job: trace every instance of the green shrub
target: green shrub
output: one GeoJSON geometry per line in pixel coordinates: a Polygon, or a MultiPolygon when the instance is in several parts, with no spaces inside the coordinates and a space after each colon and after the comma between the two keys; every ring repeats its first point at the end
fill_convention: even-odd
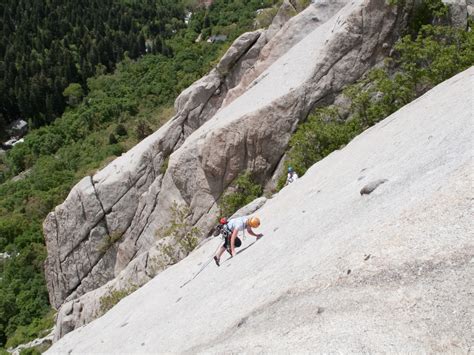
{"type": "Polygon", "coordinates": [[[460,72],[468,68],[474,64],[474,32],[445,26],[439,26],[427,25],[422,27],[415,39],[408,36],[403,37],[395,46],[396,53],[395,64],[399,66],[405,76],[411,80],[416,87],[419,94],[460,72]]]}
{"type": "Polygon", "coordinates": [[[236,212],[240,208],[248,204],[262,195],[262,186],[256,183],[249,172],[247,171],[237,177],[230,188],[231,192],[225,194],[221,197],[220,204],[220,214],[223,216],[230,216],[236,212]]]}
{"type": "Polygon", "coordinates": [[[118,124],[115,130],[115,133],[119,136],[126,136],[128,133],[124,125],[122,124],[118,124]]]}
{"type": "Polygon", "coordinates": [[[375,69],[368,73],[367,77],[352,85],[345,88],[344,93],[351,101],[350,113],[352,118],[357,120],[361,123],[363,128],[366,129],[410,102],[415,98],[415,86],[413,81],[404,73],[397,73],[390,78],[387,71],[382,69],[375,69]]]}
{"type": "Polygon", "coordinates": [[[35,319],[30,324],[26,325],[19,326],[11,336],[10,336],[6,345],[7,348],[13,348],[19,345],[27,343],[33,339],[46,336],[50,332],[54,325],[54,320],[55,314],[53,311],[49,311],[44,317],[35,319]]]}
{"type": "Polygon", "coordinates": [[[191,251],[195,249],[198,244],[201,232],[198,227],[193,226],[190,219],[192,213],[189,207],[184,205],[180,206],[174,201],[170,209],[172,214],[170,224],[166,227],[158,231],[157,234],[158,238],[170,238],[169,243],[162,246],[162,253],[165,258],[169,260],[169,264],[174,264],[180,260],[180,255],[183,254],[187,256],[191,251]]]}
{"type": "Polygon", "coordinates": [[[114,307],[118,302],[132,293],[138,289],[138,287],[134,285],[124,289],[119,290],[115,290],[109,289],[108,293],[100,298],[100,308],[99,310],[101,316],[114,307]]]}
{"type": "Polygon", "coordinates": [[[104,255],[117,241],[121,239],[123,233],[118,232],[114,232],[109,235],[105,236],[103,241],[99,248],[99,252],[104,255]]]}
{"type": "Polygon", "coordinates": [[[118,141],[116,137],[113,133],[110,133],[109,138],[109,143],[110,145],[117,144],[118,142],[118,141]]]}
{"type": "MultiPolygon", "coordinates": [[[[422,26],[430,24],[437,24],[446,21],[449,10],[448,6],[444,4],[442,0],[424,0],[422,1],[415,2],[409,14],[407,27],[405,32],[414,38],[417,36],[422,26]]],[[[407,0],[389,0],[389,4],[398,6],[403,9],[407,4],[407,0]]]]}
{"type": "Polygon", "coordinates": [[[23,349],[20,351],[20,355],[41,355],[41,352],[35,348],[26,348],[28,349],[23,349]]]}
{"type": "Polygon", "coordinates": [[[170,156],[167,156],[163,162],[160,168],[160,174],[164,175],[165,174],[168,167],[170,156]]]}
{"type": "MultiPolygon", "coordinates": [[[[291,139],[289,144],[290,148],[287,160],[287,166],[292,166],[301,177],[313,164],[322,159],[335,150],[339,149],[362,131],[362,126],[359,120],[355,119],[345,122],[340,119],[338,111],[336,107],[323,108],[318,109],[308,117],[307,121],[301,124],[291,139]]],[[[281,189],[284,185],[286,180],[286,173],[279,178],[277,189],[281,189]]]]}
{"type": "Polygon", "coordinates": [[[151,128],[147,122],[143,120],[139,120],[136,125],[136,129],[135,131],[136,135],[139,140],[142,140],[148,136],[153,132],[151,128]]]}
{"type": "MultiPolygon", "coordinates": [[[[306,122],[300,125],[290,141],[287,165],[293,166],[299,175],[304,174],[309,167],[335,150],[346,144],[356,135],[398,110],[434,86],[469,67],[474,64],[474,32],[443,26],[426,25],[421,27],[416,37],[406,36],[396,43],[394,58],[387,59],[385,68],[373,69],[362,79],[344,89],[343,93],[350,99],[351,103],[348,114],[349,120],[345,122],[341,120],[337,107],[330,107],[319,109],[309,116],[306,122]]],[[[442,8],[436,8],[437,1],[431,1],[432,13],[443,13],[442,8]]],[[[283,187],[286,179],[286,174],[279,179],[278,188],[283,187]]]]}

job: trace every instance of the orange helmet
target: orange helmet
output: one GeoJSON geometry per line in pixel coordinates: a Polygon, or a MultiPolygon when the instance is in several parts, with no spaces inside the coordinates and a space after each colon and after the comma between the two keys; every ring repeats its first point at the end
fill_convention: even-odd
{"type": "Polygon", "coordinates": [[[259,227],[260,223],[260,219],[257,217],[252,217],[250,218],[249,218],[247,222],[250,227],[255,228],[259,227]]]}

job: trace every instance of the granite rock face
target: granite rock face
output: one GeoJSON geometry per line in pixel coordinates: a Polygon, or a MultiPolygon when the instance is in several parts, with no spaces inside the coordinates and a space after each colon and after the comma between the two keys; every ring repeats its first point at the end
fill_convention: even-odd
{"type": "MultiPolygon", "coordinates": [[[[242,35],[227,52],[215,69],[183,92],[175,101],[176,114],[168,123],[96,174],[85,178],[73,188],[65,202],[50,213],[43,224],[48,252],[46,264],[47,283],[52,304],[58,308],[65,302],[72,301],[124,274],[130,279],[142,279],[145,267],[135,268],[134,263],[143,263],[157,244],[157,232],[169,223],[173,203],[191,208],[191,222],[205,232],[210,230],[218,214],[217,200],[242,171],[249,170],[264,183],[271,179],[279,165],[291,135],[299,123],[313,107],[356,80],[386,55],[398,35],[404,16],[383,0],[342,1],[318,1],[283,25],[277,33],[272,35],[260,30],[242,35]]],[[[71,312],[65,323],[74,324],[71,312]]],[[[67,333],[58,327],[60,335],[67,333]]]]}
{"type": "Polygon", "coordinates": [[[471,14],[469,11],[473,12],[470,6],[474,5],[471,0],[442,0],[444,4],[448,5],[450,22],[452,26],[464,29],[467,29],[469,16],[472,16],[472,12],[471,14]]]}
{"type": "Polygon", "coordinates": [[[257,212],[262,222],[257,232],[265,234],[259,241],[247,237],[235,258],[222,258],[220,268],[214,265],[211,258],[221,241],[210,241],[178,263],[160,273],[144,286],[120,302],[101,318],[64,336],[47,351],[51,354],[118,353],[227,353],[231,348],[234,353],[310,353],[315,351],[327,353],[469,353],[473,343],[474,290],[474,250],[472,209],[473,197],[472,177],[474,132],[471,90],[474,68],[470,68],[436,87],[358,136],[342,149],[334,152],[310,168],[305,175],[267,201],[257,212]],[[370,195],[361,197],[358,191],[369,183],[382,178],[389,179],[370,195]]]}

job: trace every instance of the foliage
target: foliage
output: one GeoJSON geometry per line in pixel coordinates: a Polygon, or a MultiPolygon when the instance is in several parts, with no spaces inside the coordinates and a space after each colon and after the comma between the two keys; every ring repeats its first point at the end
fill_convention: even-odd
{"type": "Polygon", "coordinates": [[[162,256],[168,261],[168,266],[176,263],[191,252],[197,246],[201,232],[198,227],[193,226],[190,219],[192,214],[190,208],[184,205],[180,206],[174,201],[171,207],[171,222],[167,227],[163,228],[157,232],[157,236],[161,239],[168,239],[167,243],[161,245],[162,256]]]}
{"type": "MultiPolygon", "coordinates": [[[[362,131],[362,125],[358,119],[353,119],[346,122],[340,119],[338,109],[332,106],[325,108],[317,109],[313,114],[309,115],[306,122],[301,125],[292,137],[289,144],[290,148],[288,156],[287,165],[291,165],[300,176],[306,172],[313,164],[325,157],[335,150],[339,149],[362,131]]],[[[286,174],[281,176],[278,182],[277,189],[281,189],[284,185],[286,180],[286,174]]]]}
{"type": "Polygon", "coordinates": [[[168,167],[170,156],[167,156],[160,167],[160,174],[164,175],[165,174],[168,167]]]}
{"type": "Polygon", "coordinates": [[[408,103],[412,101],[415,95],[413,82],[405,73],[397,73],[391,78],[386,71],[382,69],[373,69],[366,77],[355,84],[348,87],[344,90],[344,94],[351,100],[351,113],[353,118],[360,122],[364,129],[368,128],[380,120],[386,117],[408,103]]]}
{"type": "Polygon", "coordinates": [[[468,31],[447,26],[440,26],[426,25],[421,28],[419,33],[414,40],[408,35],[398,42],[395,47],[398,56],[395,60],[405,75],[412,80],[419,90],[419,86],[425,86],[425,90],[434,86],[449,78],[474,64],[474,32],[468,31]]]}
{"type": "Polygon", "coordinates": [[[20,355],[41,355],[41,352],[35,348],[28,348],[20,351],[20,355]]]}
{"type": "Polygon", "coordinates": [[[278,11],[278,6],[273,6],[275,7],[264,9],[263,8],[257,16],[255,22],[256,27],[260,28],[264,28],[270,26],[274,18],[278,11]]]}
{"type": "MultiPolygon", "coordinates": [[[[42,323],[38,321],[49,311],[48,302],[48,295],[45,288],[45,284],[43,272],[43,263],[46,253],[44,245],[37,242],[32,242],[36,239],[42,240],[41,231],[36,231],[37,234],[32,234],[31,226],[20,236],[21,241],[18,246],[10,244],[7,249],[7,253],[11,256],[1,261],[2,269],[0,284],[0,347],[6,343],[7,337],[12,337],[19,326],[33,324],[23,332],[20,329],[20,334],[27,335],[35,334],[42,323]],[[20,247],[23,243],[25,247],[20,247]]],[[[21,336],[17,334],[16,340],[21,336]]]]}
{"type": "Polygon", "coordinates": [[[115,130],[115,134],[117,134],[119,136],[126,136],[128,133],[124,125],[120,123],[116,126],[115,130]]]}
{"type": "Polygon", "coordinates": [[[53,327],[54,323],[55,314],[53,311],[49,311],[45,316],[40,319],[34,319],[32,323],[26,326],[20,326],[16,329],[14,333],[8,340],[6,344],[6,348],[12,348],[16,347],[21,344],[27,343],[29,341],[34,338],[42,337],[46,336],[53,327]]]}
{"type": "Polygon", "coordinates": [[[196,29],[200,27],[206,38],[212,35],[224,34],[229,36],[231,40],[236,38],[241,32],[241,28],[252,29],[255,16],[258,9],[271,7],[279,1],[271,0],[257,0],[237,1],[215,0],[205,13],[196,14],[196,22],[192,26],[198,26],[196,29]],[[207,27],[209,30],[205,31],[207,27]]]}
{"type": "Polygon", "coordinates": [[[237,177],[230,189],[232,191],[222,196],[220,203],[220,215],[225,216],[230,216],[234,213],[240,208],[248,204],[254,200],[262,195],[262,186],[256,183],[249,172],[247,171],[237,177]]]}
{"type": "Polygon", "coordinates": [[[112,133],[110,133],[109,138],[109,144],[114,145],[112,144],[117,144],[118,142],[118,141],[114,134],[112,133]]]}
{"type": "Polygon", "coordinates": [[[109,235],[106,235],[102,243],[99,247],[99,250],[98,250],[101,254],[105,254],[110,248],[112,246],[119,240],[120,240],[123,234],[123,233],[118,232],[114,232],[109,235]]]}
{"type": "Polygon", "coordinates": [[[63,92],[63,96],[67,98],[67,104],[71,106],[77,106],[80,102],[84,95],[84,91],[81,85],[77,83],[71,83],[63,92]]]}
{"type": "MultiPolygon", "coordinates": [[[[441,0],[424,0],[415,2],[409,14],[408,23],[406,30],[406,33],[415,38],[418,34],[422,26],[429,24],[439,24],[446,21],[449,10],[448,6],[441,0]]],[[[389,0],[389,4],[398,6],[402,8],[407,6],[407,0],[389,0]]]]}
{"type": "Polygon", "coordinates": [[[87,79],[95,74],[114,70],[115,64],[127,56],[134,59],[148,52],[168,54],[168,50],[164,42],[178,30],[184,27],[184,9],[181,3],[169,0],[129,2],[117,0],[106,0],[99,2],[94,0],[53,2],[49,1],[23,0],[5,0],[0,7],[1,12],[0,23],[1,32],[0,51],[1,62],[0,69],[0,111],[9,122],[19,116],[28,118],[35,128],[51,121],[62,114],[66,103],[62,92],[71,88],[68,84],[75,83],[85,88],[87,79]]]}
{"type": "Polygon", "coordinates": [[[146,121],[142,120],[139,120],[137,123],[135,132],[138,139],[141,140],[145,138],[153,132],[151,128],[146,121]]]}
{"type": "Polygon", "coordinates": [[[104,314],[115,306],[118,302],[132,293],[139,288],[136,286],[131,286],[124,289],[119,290],[115,289],[109,289],[108,293],[100,298],[100,310],[99,308],[100,316],[104,314]]]}

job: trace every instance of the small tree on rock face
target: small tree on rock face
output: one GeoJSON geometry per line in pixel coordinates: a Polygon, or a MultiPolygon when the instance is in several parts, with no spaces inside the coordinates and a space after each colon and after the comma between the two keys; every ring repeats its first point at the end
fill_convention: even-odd
{"type": "Polygon", "coordinates": [[[237,178],[233,183],[233,191],[224,195],[221,199],[220,204],[221,216],[230,216],[234,213],[240,208],[248,204],[254,200],[262,195],[262,187],[254,181],[249,171],[246,171],[237,177],[237,178]]]}
{"type": "Polygon", "coordinates": [[[119,136],[126,136],[128,134],[126,129],[124,125],[122,124],[118,124],[115,130],[115,133],[119,136]]]}
{"type": "Polygon", "coordinates": [[[145,138],[151,134],[153,132],[149,125],[145,122],[145,121],[141,120],[137,123],[136,132],[137,138],[141,140],[145,138]]]}
{"type": "Polygon", "coordinates": [[[183,205],[179,206],[175,201],[171,207],[172,217],[169,226],[158,231],[157,235],[161,238],[167,238],[170,240],[168,244],[163,244],[161,248],[163,259],[166,259],[168,265],[172,265],[176,263],[195,249],[198,244],[200,232],[199,228],[192,225],[190,220],[191,214],[189,207],[183,205]]]}
{"type": "Polygon", "coordinates": [[[109,143],[110,145],[117,144],[118,142],[118,141],[114,134],[112,133],[110,133],[109,138],[109,143]]]}

